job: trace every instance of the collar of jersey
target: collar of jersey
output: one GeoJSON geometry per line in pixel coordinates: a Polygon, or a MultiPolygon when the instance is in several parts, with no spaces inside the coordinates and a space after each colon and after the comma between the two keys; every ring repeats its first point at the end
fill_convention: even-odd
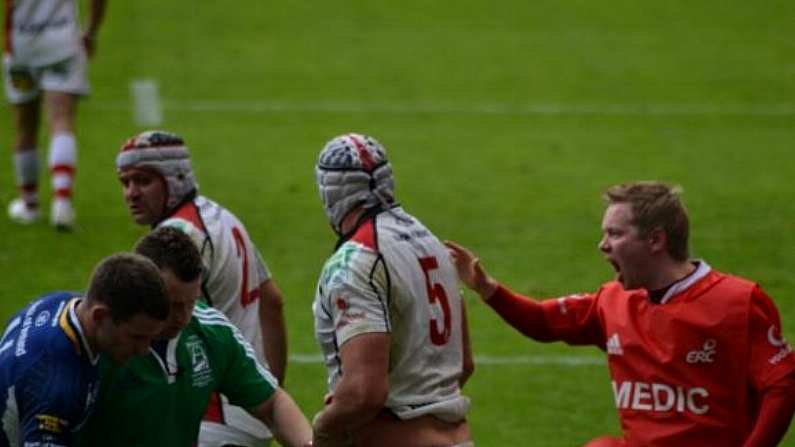
{"type": "Polygon", "coordinates": [[[695,284],[700,280],[708,275],[713,269],[703,260],[696,260],[697,266],[695,271],[681,280],[671,285],[660,301],[660,304],[665,304],[674,296],[685,291],[695,284]]]}
{"type": "Polygon", "coordinates": [[[182,331],[178,334],[169,340],[166,345],[165,354],[164,358],[157,350],[150,346],[149,351],[158,363],[169,384],[175,383],[179,370],[176,355],[178,341],[182,335],[182,331]]]}
{"type": "Polygon", "coordinates": [[[99,357],[93,352],[86,338],[82,327],[76,313],[76,308],[83,298],[75,297],[70,300],[62,311],[59,317],[59,325],[67,337],[71,342],[79,355],[85,354],[92,365],[96,365],[99,357]]]}

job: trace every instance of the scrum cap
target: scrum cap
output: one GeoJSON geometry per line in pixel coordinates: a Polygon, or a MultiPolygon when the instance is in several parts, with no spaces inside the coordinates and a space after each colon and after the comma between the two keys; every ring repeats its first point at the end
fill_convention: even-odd
{"type": "Polygon", "coordinates": [[[143,132],[129,139],[122,147],[116,159],[117,170],[120,172],[127,168],[143,168],[153,171],[161,176],[165,180],[167,188],[166,210],[171,213],[183,200],[187,195],[198,190],[198,185],[195,180],[190,161],[190,153],[182,138],[172,133],[158,130],[143,132]]]}
{"type": "Polygon", "coordinates": [[[391,166],[386,157],[386,150],[375,138],[355,133],[350,133],[336,137],[328,142],[320,153],[316,168],[316,177],[320,195],[327,216],[334,230],[340,233],[342,220],[356,206],[362,205],[366,208],[382,205],[386,208],[394,203],[394,180],[391,166]]]}

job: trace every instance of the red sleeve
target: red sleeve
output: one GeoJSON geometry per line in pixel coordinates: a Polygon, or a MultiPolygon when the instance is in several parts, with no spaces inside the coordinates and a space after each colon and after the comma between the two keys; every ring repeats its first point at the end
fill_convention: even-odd
{"type": "Polygon", "coordinates": [[[772,301],[757,285],[752,291],[749,330],[749,348],[750,352],[749,373],[750,385],[756,390],[761,390],[773,383],[795,371],[795,358],[789,345],[782,337],[779,313],[772,301]]]}
{"type": "Polygon", "coordinates": [[[795,410],[795,377],[791,374],[779,380],[765,389],[761,396],[760,407],[756,422],[751,433],[745,442],[743,447],[771,447],[776,446],[786,433],[795,410]]]}
{"type": "Polygon", "coordinates": [[[575,345],[593,345],[604,346],[604,336],[597,310],[597,297],[593,295],[573,295],[551,300],[537,301],[513,292],[501,285],[487,302],[506,322],[525,335],[538,341],[562,341],[575,345]]]}

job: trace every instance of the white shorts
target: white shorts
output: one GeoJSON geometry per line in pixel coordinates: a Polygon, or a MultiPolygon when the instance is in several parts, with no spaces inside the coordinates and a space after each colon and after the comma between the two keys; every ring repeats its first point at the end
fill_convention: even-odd
{"type": "Polygon", "coordinates": [[[242,430],[230,426],[212,422],[202,421],[197,447],[217,447],[232,446],[255,447],[269,447],[272,438],[257,438],[242,430]]]}
{"type": "Polygon", "coordinates": [[[50,91],[66,93],[82,96],[88,95],[90,91],[87,75],[87,59],[85,51],[81,49],[73,56],[63,61],[39,67],[15,64],[12,56],[6,54],[4,58],[4,75],[6,95],[10,103],[15,104],[27,103],[39,97],[42,91],[50,91]]]}
{"type": "Polygon", "coordinates": [[[250,447],[267,447],[272,439],[272,435],[266,426],[247,412],[243,408],[231,405],[225,396],[214,394],[209,401],[207,414],[201,424],[198,442],[198,447],[222,447],[228,445],[250,447]],[[221,417],[210,417],[209,414],[222,415],[221,417]]]}

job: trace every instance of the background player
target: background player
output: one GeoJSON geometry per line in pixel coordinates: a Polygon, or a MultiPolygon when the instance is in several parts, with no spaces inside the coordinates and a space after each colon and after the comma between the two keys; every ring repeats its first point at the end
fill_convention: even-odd
{"type": "MultiPolygon", "coordinates": [[[[191,237],[201,252],[205,268],[200,291],[208,304],[220,310],[237,326],[254,349],[259,360],[269,366],[280,383],[284,382],[287,351],[287,338],[283,315],[283,300],[282,295],[241,221],[230,212],[215,202],[200,195],[192,170],[189,151],[182,139],[176,135],[161,131],[147,131],[130,138],[123,146],[117,158],[118,175],[123,187],[124,198],[135,223],[154,226],[170,226],[183,231],[191,237]]],[[[268,430],[242,408],[231,406],[223,396],[214,395],[201,431],[200,446],[221,446],[227,443],[249,447],[265,445],[270,437],[268,430]]]]}
{"type": "Polygon", "coordinates": [[[69,229],[74,225],[75,215],[71,200],[77,157],[77,145],[75,134],[77,99],[89,93],[87,74],[87,58],[92,57],[96,48],[96,38],[105,10],[105,0],[91,0],[88,24],[84,33],[80,31],[77,0],[7,0],[6,39],[4,61],[6,94],[13,108],[15,135],[14,165],[19,196],[9,204],[8,213],[13,221],[24,224],[32,223],[39,219],[37,133],[40,120],[41,97],[43,92],[50,130],[49,157],[48,161],[54,196],[51,206],[50,221],[58,229],[69,229]]]}
{"type": "Polygon", "coordinates": [[[235,404],[247,409],[254,417],[270,426],[279,442],[286,447],[307,446],[311,439],[311,429],[308,422],[289,395],[279,387],[275,379],[257,359],[251,345],[246,342],[238,329],[219,311],[196,301],[200,295],[202,260],[192,240],[185,233],[170,227],[161,227],[148,234],[136,245],[136,252],[153,260],[159,268],[171,301],[171,313],[164,330],[153,344],[148,355],[132,361],[123,367],[102,364],[102,383],[96,410],[86,427],[80,434],[78,446],[103,446],[108,444],[108,434],[112,434],[114,446],[194,446],[197,440],[201,421],[213,393],[222,392],[235,404]]]}
{"type": "Polygon", "coordinates": [[[100,354],[106,356],[108,361],[123,363],[133,355],[146,353],[153,338],[163,329],[170,308],[165,289],[156,266],[146,258],[130,254],[117,254],[103,260],[95,268],[85,297],[74,293],[57,292],[46,295],[34,301],[11,318],[0,343],[0,412],[3,416],[0,446],[34,445],[65,446],[71,444],[74,431],[80,428],[93,409],[99,383],[97,362],[100,354]]]}
{"type": "Polygon", "coordinates": [[[598,246],[617,273],[617,280],[604,284],[597,292],[538,302],[511,292],[488,275],[472,252],[454,243],[448,243],[462,281],[478,293],[507,322],[526,335],[540,341],[563,341],[575,345],[596,345],[606,351],[615,399],[624,432],[623,438],[602,437],[587,446],[666,446],[707,445],[759,447],[776,445],[786,432],[795,408],[795,359],[788,344],[782,339],[779,314],[771,299],[753,282],[713,270],[705,261],[688,259],[688,216],[676,191],[660,182],[639,182],[611,187],[605,195],[608,204],[602,223],[603,236],[598,246]]]}
{"type": "Polygon", "coordinates": [[[326,407],[315,417],[315,446],[346,445],[349,441],[356,445],[405,446],[408,441],[415,446],[471,446],[468,424],[465,419],[470,400],[461,394],[461,388],[474,368],[469,342],[465,308],[457,284],[456,273],[445,248],[428,229],[395,202],[392,170],[383,146],[370,136],[349,134],[334,138],[321,151],[316,168],[317,182],[325,210],[333,229],[340,236],[335,252],[326,263],[321,274],[313,307],[316,334],[327,365],[329,393],[326,407]]]}

